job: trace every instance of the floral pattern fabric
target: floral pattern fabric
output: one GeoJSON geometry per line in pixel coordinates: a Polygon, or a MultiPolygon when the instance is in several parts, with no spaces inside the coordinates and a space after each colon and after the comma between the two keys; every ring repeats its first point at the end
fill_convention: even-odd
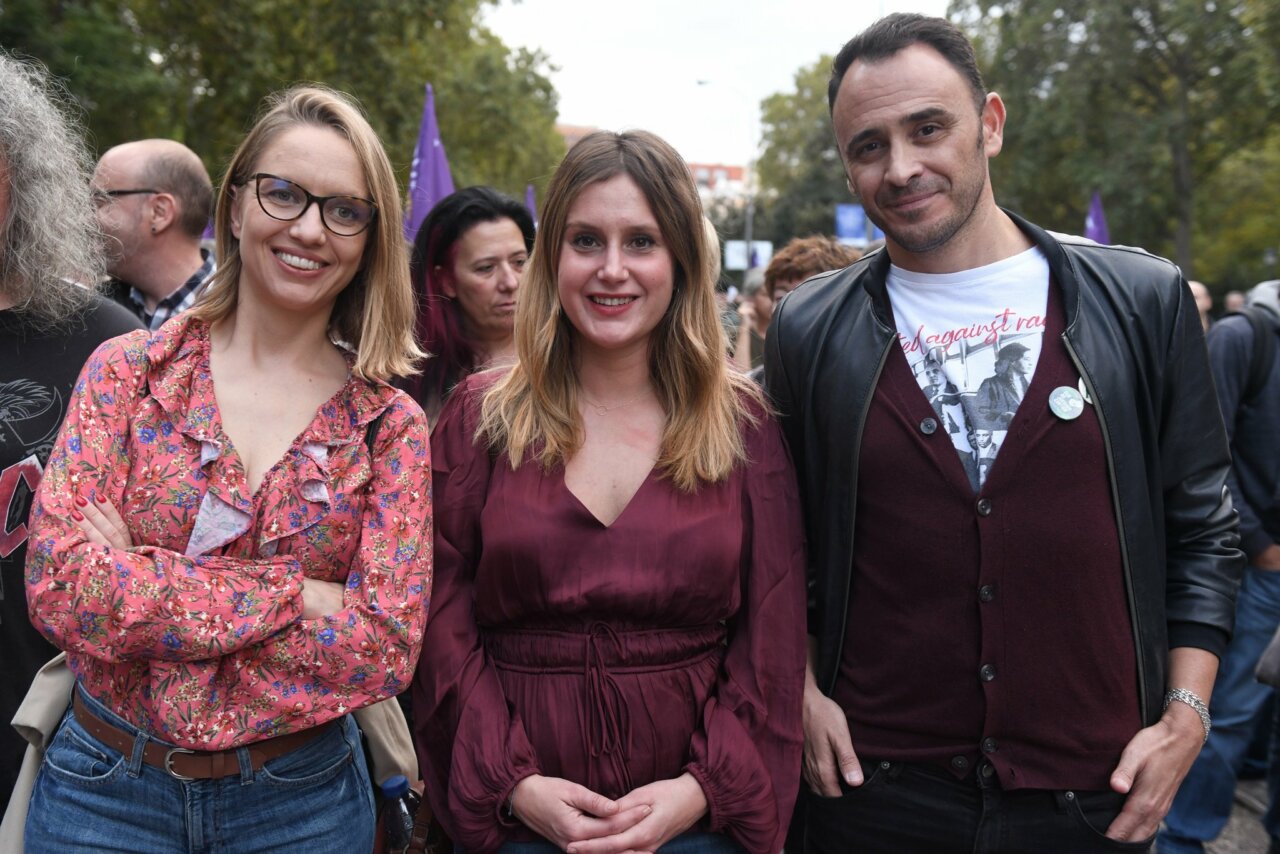
{"type": "Polygon", "coordinates": [[[427,420],[415,402],[390,386],[349,377],[251,494],[240,458],[223,430],[210,371],[208,327],[202,322],[180,317],[156,333],[135,332],[102,344],[83,369],[34,504],[26,580],[30,616],[37,629],[63,650],[84,689],[141,729],[180,747],[220,751],[322,723],[404,691],[419,655],[432,578],[431,492],[427,420]],[[93,502],[101,495],[119,509],[137,546],[124,551],[91,544],[71,519],[77,497],[93,502]],[[343,610],[318,620],[302,619],[302,578],[345,583],[343,610]],[[365,443],[369,424],[380,416],[372,457],[365,443]]]}

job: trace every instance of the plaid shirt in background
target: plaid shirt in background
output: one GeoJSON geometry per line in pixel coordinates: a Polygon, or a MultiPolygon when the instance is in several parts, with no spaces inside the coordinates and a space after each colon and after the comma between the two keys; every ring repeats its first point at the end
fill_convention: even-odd
{"type": "Polygon", "coordinates": [[[130,287],[128,293],[131,308],[151,331],[156,331],[169,319],[191,307],[205,284],[217,269],[212,253],[206,249],[201,249],[203,264],[180,288],[157,304],[155,312],[150,314],[146,311],[144,295],[136,288],[130,287]]]}

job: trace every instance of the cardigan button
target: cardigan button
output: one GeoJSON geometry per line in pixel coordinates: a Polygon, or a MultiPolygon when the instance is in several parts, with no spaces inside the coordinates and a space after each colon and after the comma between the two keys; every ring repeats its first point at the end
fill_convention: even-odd
{"type": "Polygon", "coordinates": [[[982,585],[978,592],[978,597],[981,603],[988,603],[994,600],[995,596],[995,590],[993,585],[982,585]]]}
{"type": "Polygon", "coordinates": [[[926,435],[931,435],[935,433],[938,427],[938,423],[936,419],[929,417],[921,420],[919,427],[922,433],[926,435]]]}
{"type": "Polygon", "coordinates": [[[977,500],[976,509],[979,516],[986,517],[992,513],[993,507],[991,500],[986,498],[977,500]]]}
{"type": "Polygon", "coordinates": [[[965,756],[957,755],[950,760],[951,767],[957,771],[965,771],[968,767],[969,761],[965,756]]]}
{"type": "Polygon", "coordinates": [[[983,682],[992,682],[996,677],[996,669],[994,665],[986,664],[980,668],[979,674],[980,678],[983,682]]]}
{"type": "Polygon", "coordinates": [[[991,737],[987,737],[982,740],[981,745],[981,749],[983,753],[990,754],[996,752],[998,747],[997,740],[991,737]]]}

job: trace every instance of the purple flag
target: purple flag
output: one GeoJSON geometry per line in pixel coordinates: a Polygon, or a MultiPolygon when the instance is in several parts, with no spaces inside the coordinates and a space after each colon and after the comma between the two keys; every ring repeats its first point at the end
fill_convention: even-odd
{"type": "Polygon", "coordinates": [[[1094,192],[1085,222],[1084,233],[1085,237],[1101,244],[1111,244],[1107,223],[1099,194],[1094,192]]]}
{"type": "Polygon", "coordinates": [[[526,189],[525,200],[525,204],[530,213],[536,228],[538,219],[538,215],[536,203],[535,189],[533,183],[528,183],[526,189]]]}
{"type": "Polygon", "coordinates": [[[435,114],[433,86],[427,83],[425,101],[419,136],[412,163],[409,182],[409,210],[405,220],[405,235],[408,240],[413,240],[422,221],[437,202],[454,191],[454,186],[435,114]]]}

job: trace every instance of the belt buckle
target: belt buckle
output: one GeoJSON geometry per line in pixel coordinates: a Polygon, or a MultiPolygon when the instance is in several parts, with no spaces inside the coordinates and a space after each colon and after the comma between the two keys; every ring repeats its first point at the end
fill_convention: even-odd
{"type": "Polygon", "coordinates": [[[188,754],[193,755],[197,752],[190,749],[176,748],[172,748],[165,753],[164,764],[164,768],[166,772],[179,781],[187,782],[194,781],[196,778],[183,775],[174,770],[172,763],[174,754],[188,754]]]}

